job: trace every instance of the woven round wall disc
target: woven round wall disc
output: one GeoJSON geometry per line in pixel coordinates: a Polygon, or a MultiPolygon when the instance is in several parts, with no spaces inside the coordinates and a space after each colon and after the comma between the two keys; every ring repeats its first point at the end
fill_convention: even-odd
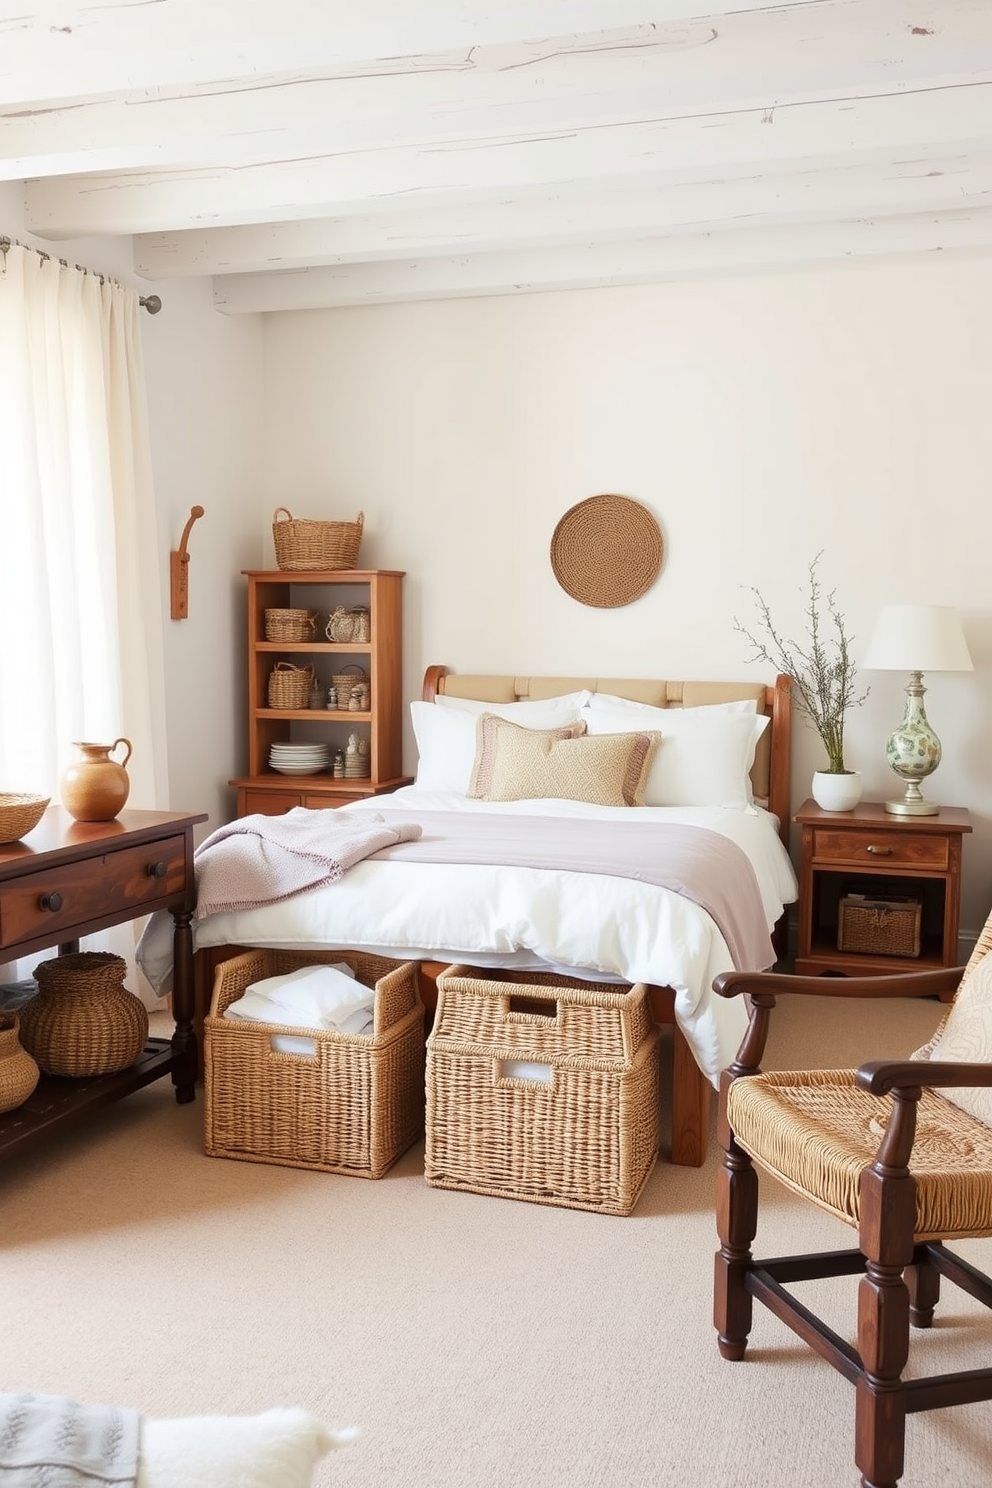
{"type": "Polygon", "coordinates": [[[573,598],[586,605],[603,608],[624,606],[643,595],[659,575],[664,542],[656,520],[643,505],[625,496],[605,494],[588,498],[567,511],[559,521],[553,534],[550,551],[552,568],[559,585],[573,598]]]}

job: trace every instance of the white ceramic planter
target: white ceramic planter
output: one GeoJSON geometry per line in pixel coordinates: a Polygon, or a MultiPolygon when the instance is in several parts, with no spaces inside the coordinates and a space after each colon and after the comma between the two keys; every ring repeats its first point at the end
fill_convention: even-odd
{"type": "Polygon", "coordinates": [[[862,778],[859,772],[851,771],[841,774],[818,771],[812,776],[812,794],[815,801],[823,810],[834,811],[848,811],[858,804],[862,796],[862,778]]]}

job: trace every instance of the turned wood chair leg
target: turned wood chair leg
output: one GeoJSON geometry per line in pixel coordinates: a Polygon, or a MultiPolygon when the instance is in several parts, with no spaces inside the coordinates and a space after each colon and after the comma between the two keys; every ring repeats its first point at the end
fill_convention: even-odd
{"type": "Polygon", "coordinates": [[[913,1232],[915,1217],[915,1185],[907,1169],[877,1163],[862,1174],[860,1244],[867,1263],[858,1291],[858,1347],[864,1371],[856,1382],[855,1457],[863,1488],[895,1488],[904,1470],[906,1394],[901,1374],[909,1358],[910,1292],[903,1273],[913,1260],[913,1232]]]}
{"type": "Polygon", "coordinates": [[[716,1208],[717,1228],[721,1244],[714,1261],[714,1324],[717,1330],[720,1354],[727,1360],[741,1360],[744,1356],[752,1323],[752,1297],[745,1285],[745,1278],[753,1263],[751,1247],[757,1228],[758,1198],[758,1177],[748,1154],[736,1144],[724,1114],[726,1092],[721,1092],[718,1139],[725,1153],[717,1178],[716,1208]]]}
{"type": "Polygon", "coordinates": [[[909,1292],[910,1304],[909,1316],[911,1324],[918,1328],[928,1328],[932,1326],[935,1308],[939,1300],[940,1288],[940,1273],[930,1260],[924,1260],[906,1268],[904,1275],[909,1292]]]}

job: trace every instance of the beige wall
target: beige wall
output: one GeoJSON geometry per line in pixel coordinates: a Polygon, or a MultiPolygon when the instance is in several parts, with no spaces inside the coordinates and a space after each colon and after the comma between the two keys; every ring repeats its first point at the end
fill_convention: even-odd
{"type": "MultiPolygon", "coordinates": [[[[415,697],[425,664],[441,661],[459,669],[718,676],[754,675],[732,620],[754,614],[744,585],[758,585],[788,635],[801,635],[806,565],[822,549],[821,577],[836,593],[860,654],[880,604],[918,599],[959,605],[976,666],[974,676],[927,676],[929,714],[944,743],[944,761],[926,788],[933,801],[969,806],[977,829],[966,847],[963,930],[976,930],[992,901],[992,780],[985,741],[992,726],[992,612],[986,575],[992,433],[992,261],[918,262],[898,266],[829,270],[784,276],[274,315],[266,319],[263,542],[269,562],[268,517],[280,502],[303,516],[367,517],[362,563],[407,570],[405,689],[415,697]],[[666,548],[662,576],[645,597],[629,607],[602,611],[577,604],[558,587],[549,564],[549,542],[559,516],[575,502],[602,490],[624,493],[648,505],[662,526],[666,548]]],[[[848,764],[863,771],[869,799],[902,793],[884,760],[884,739],[901,717],[906,677],[875,672],[867,705],[848,716],[848,764]]],[[[801,727],[794,748],[794,800],[799,805],[821,760],[817,737],[801,727]]]]}

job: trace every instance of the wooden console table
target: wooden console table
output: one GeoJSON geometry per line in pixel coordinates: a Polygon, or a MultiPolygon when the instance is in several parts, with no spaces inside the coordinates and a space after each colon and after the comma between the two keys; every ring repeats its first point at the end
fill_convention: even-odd
{"type": "Polygon", "coordinates": [[[22,1106],[0,1115],[0,1160],[78,1120],[85,1111],[113,1102],[169,1073],[180,1104],[194,1100],[198,1050],[193,1025],[192,916],[195,904],[193,827],[207,816],[126,810],[111,822],[79,823],[60,807],[49,807],[38,826],[20,842],[0,846],[0,962],[57,946],[61,952],[77,951],[79,938],[166,908],[174,918],[173,1038],[148,1040],[140,1057],[124,1071],[96,1078],[59,1079],[43,1076],[33,1095],[22,1106]]]}

